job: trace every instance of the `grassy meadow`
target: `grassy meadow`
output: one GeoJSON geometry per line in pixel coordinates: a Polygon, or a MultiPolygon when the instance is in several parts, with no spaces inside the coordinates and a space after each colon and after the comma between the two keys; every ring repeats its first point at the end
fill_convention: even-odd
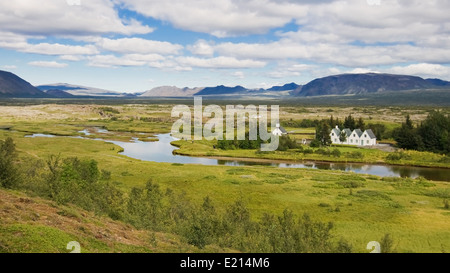
{"type": "MultiPolygon", "coordinates": [[[[51,154],[97,160],[99,168],[111,172],[111,181],[127,194],[134,187],[144,186],[150,178],[164,189],[169,188],[185,193],[194,202],[200,204],[205,196],[210,196],[219,210],[241,198],[251,211],[253,218],[259,219],[267,212],[280,215],[286,207],[298,215],[308,213],[313,219],[334,223],[333,241],[343,238],[351,243],[355,252],[371,252],[365,248],[368,242],[380,240],[386,234],[390,234],[394,240],[394,247],[396,252],[450,252],[450,210],[444,206],[444,200],[450,199],[450,183],[422,179],[384,178],[338,171],[303,169],[285,169],[261,166],[239,167],[160,163],[140,161],[119,154],[120,146],[93,139],[98,138],[114,140],[129,141],[134,137],[142,140],[151,139],[156,133],[169,133],[174,119],[169,116],[173,104],[164,104],[102,105],[69,105],[53,104],[14,106],[0,106],[0,126],[9,130],[0,130],[0,141],[12,136],[19,152],[19,160],[26,163],[32,159],[47,159],[51,154]],[[94,127],[104,128],[109,131],[103,134],[91,129],[89,139],[68,138],[62,136],[85,136],[78,131],[94,127]],[[32,133],[52,134],[59,136],[52,138],[25,138],[32,133]]],[[[127,243],[105,243],[98,239],[87,240],[88,235],[56,225],[47,225],[43,222],[22,221],[20,217],[17,221],[6,218],[0,220],[0,245],[4,251],[18,251],[57,252],[64,251],[58,246],[74,238],[87,245],[86,252],[173,252],[182,251],[197,252],[202,251],[169,234],[156,234],[159,249],[130,239],[127,243]],[[49,234],[54,241],[34,240],[29,247],[21,240],[14,236],[18,232],[25,234],[23,238],[36,238],[38,234],[49,234]]],[[[343,155],[339,158],[315,154],[307,154],[291,151],[260,154],[253,150],[219,150],[213,148],[215,141],[177,141],[176,145],[182,147],[177,153],[198,156],[261,158],[285,160],[352,161],[372,163],[389,163],[424,166],[450,167],[449,163],[441,160],[444,156],[430,153],[407,151],[411,159],[394,162],[386,161],[388,152],[350,147],[338,147],[343,155]],[[344,155],[358,150],[365,155],[357,161],[344,155]]],[[[289,106],[280,106],[280,120],[298,120],[304,118],[329,118],[330,114],[342,119],[350,113],[385,125],[390,128],[398,127],[408,113],[416,124],[423,120],[430,109],[425,108],[379,107],[352,108],[289,106]]],[[[299,139],[311,136],[312,128],[287,128],[288,131],[297,131],[299,139]]],[[[3,198],[1,205],[17,199],[7,196],[22,194],[2,191],[3,198]]],[[[229,251],[210,245],[205,251],[229,251]]],[[[91,220],[103,226],[108,220],[91,220]]],[[[149,235],[132,232],[132,238],[149,235]]],[[[450,109],[444,108],[445,113],[449,113],[450,109]]]]}

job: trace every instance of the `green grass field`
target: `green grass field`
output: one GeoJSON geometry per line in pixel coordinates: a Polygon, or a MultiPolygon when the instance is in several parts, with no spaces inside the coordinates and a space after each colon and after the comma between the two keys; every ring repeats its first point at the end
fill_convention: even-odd
{"type": "MultiPolygon", "coordinates": [[[[443,182],[430,182],[423,179],[382,178],[368,175],[360,175],[338,171],[303,169],[286,169],[259,166],[247,167],[209,166],[146,162],[119,155],[120,147],[109,143],[93,140],[62,137],[48,138],[24,138],[29,133],[45,133],[63,135],[80,135],[76,132],[90,126],[102,126],[113,132],[118,132],[116,136],[110,135],[111,139],[118,137],[123,140],[138,136],[139,131],[149,135],[170,131],[170,120],[164,120],[171,105],[161,107],[141,106],[119,106],[119,120],[99,116],[95,106],[83,115],[58,117],[65,110],[48,108],[37,111],[53,111],[54,118],[32,120],[12,113],[1,116],[0,125],[9,124],[13,126],[12,131],[0,130],[0,139],[13,138],[19,152],[20,160],[25,161],[29,158],[45,159],[52,155],[60,154],[65,157],[74,157],[98,160],[99,168],[111,171],[111,180],[125,192],[129,192],[133,186],[143,186],[150,177],[164,189],[171,188],[179,192],[185,191],[188,197],[200,205],[205,196],[209,196],[216,203],[219,210],[238,199],[244,199],[256,220],[266,212],[279,214],[287,207],[299,216],[307,212],[313,219],[335,222],[334,241],[344,238],[352,244],[355,252],[369,252],[366,248],[367,242],[380,240],[387,232],[393,236],[396,252],[450,252],[450,210],[444,208],[443,199],[450,199],[450,184],[443,182]],[[136,119],[138,115],[160,119],[159,122],[146,122],[136,119]]],[[[69,240],[67,232],[54,227],[43,227],[26,223],[0,221],[0,243],[17,246],[9,251],[62,252],[46,240],[36,238],[37,234],[45,234],[62,242],[69,240]],[[13,236],[18,232],[26,234],[26,238],[34,238],[27,249],[22,240],[13,236]]],[[[246,157],[255,157],[255,151],[220,151],[212,149],[212,142],[182,142],[180,151],[193,155],[246,157]]],[[[425,165],[440,159],[439,155],[411,152],[413,161],[425,165]]],[[[363,150],[365,162],[378,162],[386,156],[379,150],[363,150]]],[[[273,153],[267,158],[301,160],[301,154],[291,151],[273,153]]],[[[88,243],[87,251],[110,251],[112,246],[93,241],[88,243]]],[[[117,244],[117,251],[154,251],[148,246],[125,246],[117,244]]],[[[343,152],[352,151],[357,148],[338,148],[343,152]]],[[[318,155],[307,159],[316,160],[326,160],[318,155]]],[[[175,251],[169,247],[160,251],[175,251]]],[[[210,251],[219,251],[211,245],[210,251]]]]}

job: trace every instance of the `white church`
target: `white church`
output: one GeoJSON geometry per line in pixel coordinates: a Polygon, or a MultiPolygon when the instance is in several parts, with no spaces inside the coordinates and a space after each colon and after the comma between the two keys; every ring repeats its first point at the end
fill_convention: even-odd
{"type": "Polygon", "coordinates": [[[346,129],[340,130],[338,126],[331,130],[330,137],[333,145],[334,144],[356,145],[359,146],[371,146],[377,144],[376,137],[372,130],[370,129],[365,130],[364,132],[359,129],[356,129],[352,131],[350,129],[346,129]],[[341,134],[345,134],[345,141],[340,141],[341,134]]]}

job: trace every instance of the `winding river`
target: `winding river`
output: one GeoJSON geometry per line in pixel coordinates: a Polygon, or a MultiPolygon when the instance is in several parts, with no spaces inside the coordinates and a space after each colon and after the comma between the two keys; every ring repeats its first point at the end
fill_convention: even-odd
{"type": "MultiPolygon", "coordinates": [[[[113,143],[125,149],[121,154],[129,157],[146,161],[187,164],[216,165],[239,166],[250,166],[259,165],[283,168],[308,168],[326,170],[335,170],[350,171],[356,173],[367,174],[385,177],[408,177],[415,178],[421,176],[429,180],[442,181],[450,181],[450,169],[387,165],[383,165],[356,163],[336,163],[314,162],[293,163],[285,162],[275,162],[268,160],[259,161],[228,159],[220,159],[197,157],[175,155],[171,152],[178,148],[169,144],[176,139],[168,134],[157,135],[159,141],[153,142],[146,142],[135,140],[131,142],[113,141],[98,139],[99,140],[113,143]]],[[[27,137],[55,137],[50,135],[35,134],[27,137]]]]}

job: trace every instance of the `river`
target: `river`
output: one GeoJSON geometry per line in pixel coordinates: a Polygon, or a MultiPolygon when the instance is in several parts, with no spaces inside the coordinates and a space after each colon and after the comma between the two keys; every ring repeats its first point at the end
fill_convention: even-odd
{"type": "MultiPolygon", "coordinates": [[[[159,141],[153,142],[146,142],[135,140],[131,142],[113,141],[96,139],[116,144],[125,150],[120,153],[128,157],[147,161],[186,164],[216,165],[239,166],[252,166],[259,165],[283,168],[308,168],[326,170],[340,170],[363,174],[367,174],[385,177],[408,177],[415,178],[421,176],[429,180],[442,181],[450,181],[450,169],[388,165],[367,164],[359,163],[336,163],[314,162],[276,162],[268,160],[263,162],[250,160],[220,159],[174,155],[173,151],[178,148],[169,144],[176,139],[168,134],[157,135],[159,141]]],[[[54,137],[51,135],[35,134],[27,137],[54,137]]]]}

